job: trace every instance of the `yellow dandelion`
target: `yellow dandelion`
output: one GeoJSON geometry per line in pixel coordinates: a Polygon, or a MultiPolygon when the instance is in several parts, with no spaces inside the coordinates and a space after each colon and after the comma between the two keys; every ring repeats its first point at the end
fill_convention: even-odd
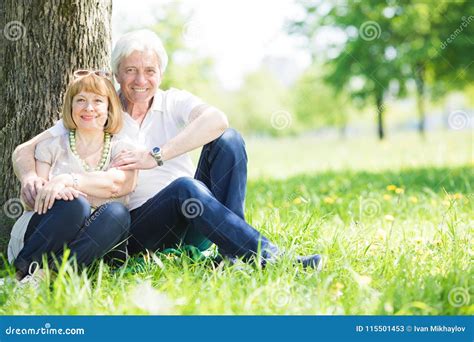
{"type": "Polygon", "coordinates": [[[387,194],[385,194],[384,193],[383,198],[385,201],[390,201],[392,198],[392,196],[387,194]]]}
{"type": "Polygon", "coordinates": [[[389,191],[395,191],[397,188],[397,186],[392,184],[389,185],[385,188],[389,191]]]}
{"type": "Polygon", "coordinates": [[[390,215],[385,215],[384,218],[386,221],[393,222],[395,220],[394,216],[390,215]]]}
{"type": "Polygon", "coordinates": [[[335,199],[329,196],[328,196],[323,199],[324,203],[331,204],[333,204],[335,201],[335,199]]]}
{"type": "Polygon", "coordinates": [[[344,286],[342,283],[338,282],[333,285],[336,290],[341,290],[345,287],[344,286]]]}
{"type": "Polygon", "coordinates": [[[462,199],[463,197],[464,196],[460,193],[457,193],[453,195],[454,199],[462,199]]]}
{"type": "Polygon", "coordinates": [[[297,204],[297,205],[302,203],[302,201],[300,197],[298,197],[293,200],[293,204],[297,204]]]}
{"type": "Polygon", "coordinates": [[[414,203],[418,203],[418,201],[417,197],[413,196],[410,196],[409,199],[410,202],[414,203]]]}
{"type": "Polygon", "coordinates": [[[404,189],[402,188],[396,188],[395,191],[395,193],[399,194],[403,194],[404,193],[404,189]]]}

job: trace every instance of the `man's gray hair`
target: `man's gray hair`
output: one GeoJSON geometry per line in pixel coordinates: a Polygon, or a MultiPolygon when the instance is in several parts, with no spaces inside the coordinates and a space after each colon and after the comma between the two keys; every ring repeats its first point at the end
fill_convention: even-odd
{"type": "Polygon", "coordinates": [[[112,53],[112,69],[114,74],[118,73],[119,65],[122,59],[129,56],[135,51],[141,51],[139,52],[150,51],[156,53],[159,60],[161,73],[165,72],[168,62],[168,56],[161,40],[155,33],[146,29],[129,32],[122,36],[116,43],[112,53]]]}

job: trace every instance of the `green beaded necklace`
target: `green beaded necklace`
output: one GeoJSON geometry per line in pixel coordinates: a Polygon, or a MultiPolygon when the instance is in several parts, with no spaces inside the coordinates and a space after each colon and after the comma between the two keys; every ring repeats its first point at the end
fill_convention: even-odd
{"type": "Polygon", "coordinates": [[[99,163],[96,168],[91,168],[79,155],[76,149],[76,130],[70,130],[69,135],[69,143],[71,150],[76,157],[80,160],[82,164],[84,169],[88,172],[93,171],[102,171],[107,161],[108,155],[110,150],[110,146],[111,136],[107,131],[104,135],[104,145],[101,159],[99,163]]]}

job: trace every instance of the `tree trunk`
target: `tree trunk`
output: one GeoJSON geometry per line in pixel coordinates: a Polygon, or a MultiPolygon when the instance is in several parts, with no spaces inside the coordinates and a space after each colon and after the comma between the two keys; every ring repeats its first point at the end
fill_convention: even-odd
{"type": "Polygon", "coordinates": [[[383,95],[378,95],[376,96],[377,116],[377,124],[378,134],[379,140],[383,140],[385,136],[384,127],[384,110],[383,95]]]}
{"type": "Polygon", "coordinates": [[[417,70],[415,73],[415,80],[417,91],[417,106],[419,121],[418,126],[418,130],[421,135],[424,136],[425,130],[425,105],[424,101],[425,95],[425,87],[424,74],[425,70],[424,65],[417,65],[417,70]]]}
{"type": "Polygon", "coordinates": [[[3,65],[1,71],[2,95],[0,144],[4,150],[1,156],[1,173],[0,206],[2,204],[0,238],[0,252],[4,250],[5,234],[9,232],[10,225],[19,215],[18,205],[19,183],[13,173],[11,157],[14,148],[52,125],[59,117],[64,93],[67,85],[71,78],[72,71],[80,68],[109,69],[111,42],[111,19],[112,5],[111,0],[1,0],[3,35],[1,54],[3,65]]]}

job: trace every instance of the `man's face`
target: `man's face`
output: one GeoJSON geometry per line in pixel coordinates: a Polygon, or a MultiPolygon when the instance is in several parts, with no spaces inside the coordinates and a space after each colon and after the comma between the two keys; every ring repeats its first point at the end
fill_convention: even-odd
{"type": "Polygon", "coordinates": [[[130,55],[122,59],[120,63],[118,73],[116,77],[120,85],[122,93],[129,102],[133,104],[145,103],[148,105],[155,94],[161,82],[161,73],[159,60],[155,53],[151,52],[145,52],[135,51],[130,55]]]}

